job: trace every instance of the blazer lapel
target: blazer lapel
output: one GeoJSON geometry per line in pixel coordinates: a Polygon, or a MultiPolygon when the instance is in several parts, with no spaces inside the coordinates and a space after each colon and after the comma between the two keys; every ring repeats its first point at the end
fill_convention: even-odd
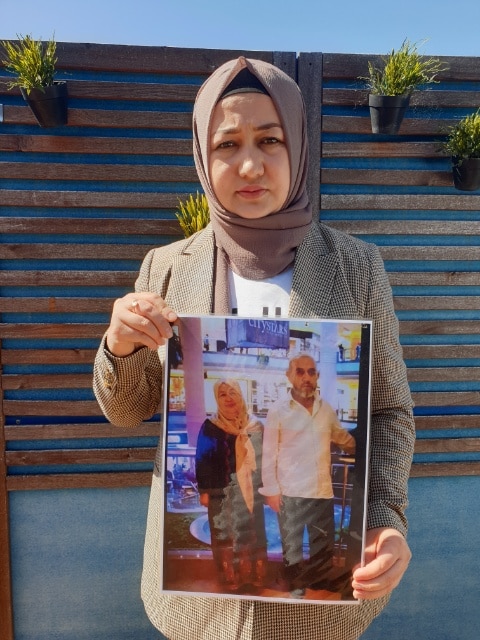
{"type": "Polygon", "coordinates": [[[214,239],[212,229],[208,228],[196,238],[178,255],[174,257],[171,269],[171,274],[168,291],[168,302],[177,312],[193,314],[208,314],[212,312],[213,304],[214,258],[214,239]]]}
{"type": "Polygon", "coordinates": [[[294,317],[345,318],[358,317],[358,311],[342,268],[338,251],[327,243],[318,224],[313,224],[312,229],[298,250],[295,263],[290,300],[289,316],[294,317]]]}

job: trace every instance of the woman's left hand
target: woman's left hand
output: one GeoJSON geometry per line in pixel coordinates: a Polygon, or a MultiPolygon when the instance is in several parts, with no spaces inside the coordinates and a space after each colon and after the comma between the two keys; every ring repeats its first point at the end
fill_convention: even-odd
{"type": "Polygon", "coordinates": [[[356,568],[353,572],[353,596],[358,599],[372,599],[381,597],[391,592],[399,583],[408,566],[411,556],[411,552],[403,535],[394,528],[377,528],[366,531],[365,566],[356,568]]]}

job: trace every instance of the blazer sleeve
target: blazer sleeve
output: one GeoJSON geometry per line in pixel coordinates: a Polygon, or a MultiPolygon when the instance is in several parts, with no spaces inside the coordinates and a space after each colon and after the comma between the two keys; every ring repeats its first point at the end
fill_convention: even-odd
{"type": "Polygon", "coordinates": [[[395,314],[391,289],[378,248],[368,244],[370,259],[370,276],[366,307],[364,311],[365,317],[373,319],[373,343],[371,425],[369,477],[369,492],[367,522],[368,528],[383,527],[393,527],[406,535],[407,527],[405,512],[408,503],[407,488],[413,453],[415,437],[415,428],[413,416],[413,406],[400,342],[398,321],[395,314]]]}
{"type": "MultiPolygon", "coordinates": [[[[112,424],[122,427],[136,427],[143,421],[153,416],[161,404],[162,374],[162,367],[160,359],[162,352],[153,351],[145,347],[131,355],[123,358],[117,358],[106,349],[106,339],[104,335],[97,353],[94,365],[93,387],[96,398],[104,414],[112,424]]],[[[152,260],[157,250],[153,250],[148,253],[143,262],[135,286],[135,292],[150,291],[151,271],[152,260]]],[[[166,266],[162,275],[155,274],[156,292],[164,298],[168,287],[169,272],[166,266]]]]}

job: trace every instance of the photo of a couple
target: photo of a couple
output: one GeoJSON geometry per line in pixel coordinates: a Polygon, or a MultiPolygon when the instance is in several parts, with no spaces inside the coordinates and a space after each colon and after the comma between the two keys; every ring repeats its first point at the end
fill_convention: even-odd
{"type": "Polygon", "coordinates": [[[162,590],[169,592],[296,601],[355,603],[350,586],[352,568],[362,562],[368,442],[371,324],[364,321],[219,317],[181,317],[169,346],[169,365],[166,373],[165,508],[162,590]]]}

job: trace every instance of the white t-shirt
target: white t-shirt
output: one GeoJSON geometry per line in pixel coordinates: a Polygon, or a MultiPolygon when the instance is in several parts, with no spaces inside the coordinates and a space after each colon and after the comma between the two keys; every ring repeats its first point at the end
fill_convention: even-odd
{"type": "Polygon", "coordinates": [[[293,266],[273,277],[261,280],[249,280],[238,275],[230,269],[228,275],[229,279],[230,307],[232,312],[240,316],[250,317],[254,316],[259,317],[263,316],[274,317],[287,317],[293,273],[293,266]]]}

